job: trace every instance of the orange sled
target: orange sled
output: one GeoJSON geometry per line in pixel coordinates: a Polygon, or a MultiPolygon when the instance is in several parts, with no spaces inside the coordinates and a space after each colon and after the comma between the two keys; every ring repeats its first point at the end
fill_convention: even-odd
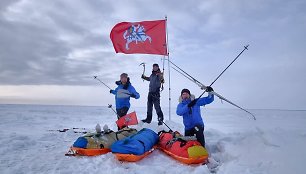
{"type": "Polygon", "coordinates": [[[66,152],[65,156],[95,156],[105,154],[109,152],[111,152],[111,150],[107,148],[95,149],[87,149],[83,148],[71,147],[67,153],[66,152]]]}
{"type": "Polygon", "coordinates": [[[183,163],[188,164],[198,164],[206,162],[209,156],[206,149],[196,140],[191,137],[186,137],[182,136],[179,132],[162,132],[159,136],[159,141],[158,148],[173,158],[183,163]]]}
{"type": "Polygon", "coordinates": [[[99,133],[89,133],[78,138],[74,143],[69,149],[69,151],[64,155],[69,156],[95,156],[105,154],[111,151],[110,147],[113,143],[117,141],[125,138],[136,133],[138,131],[135,129],[129,128],[125,128],[116,132],[109,130],[104,130],[103,132],[99,133]]]}
{"type": "Polygon", "coordinates": [[[136,162],[140,160],[149,155],[149,154],[153,152],[154,148],[152,148],[152,149],[148,151],[141,155],[127,154],[113,153],[119,161],[134,162],[136,162]]]}
{"type": "Polygon", "coordinates": [[[208,156],[207,154],[207,156],[195,157],[190,157],[188,158],[179,156],[175,154],[174,154],[167,150],[162,148],[159,148],[160,150],[164,152],[168,155],[177,160],[180,162],[184,163],[185,164],[201,164],[205,162],[207,162],[208,156]]]}

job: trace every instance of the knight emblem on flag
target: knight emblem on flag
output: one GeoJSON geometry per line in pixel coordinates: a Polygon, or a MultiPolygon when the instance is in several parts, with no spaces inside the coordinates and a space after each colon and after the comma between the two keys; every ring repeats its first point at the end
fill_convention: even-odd
{"type": "Polygon", "coordinates": [[[144,26],[141,26],[139,23],[138,26],[132,25],[124,32],[123,37],[126,41],[125,47],[128,51],[129,49],[129,45],[130,43],[135,41],[136,45],[139,42],[144,42],[148,39],[151,44],[152,40],[150,36],[146,35],[144,26]]]}

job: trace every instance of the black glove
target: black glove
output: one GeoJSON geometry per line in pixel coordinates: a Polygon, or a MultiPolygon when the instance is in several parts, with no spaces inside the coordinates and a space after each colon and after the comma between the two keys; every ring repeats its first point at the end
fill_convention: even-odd
{"type": "Polygon", "coordinates": [[[165,80],[163,78],[159,81],[162,83],[165,83],[165,80]]]}
{"type": "Polygon", "coordinates": [[[195,99],[189,103],[188,106],[189,107],[191,108],[192,107],[195,105],[198,99],[195,99]]]}
{"type": "Polygon", "coordinates": [[[114,90],[110,90],[110,93],[114,92],[112,91],[114,90]]]}
{"type": "Polygon", "coordinates": [[[132,93],[131,95],[130,93],[130,97],[135,98],[136,98],[136,95],[132,93]]]}
{"type": "Polygon", "coordinates": [[[210,92],[214,91],[212,87],[208,86],[206,88],[206,92],[210,92]]]}

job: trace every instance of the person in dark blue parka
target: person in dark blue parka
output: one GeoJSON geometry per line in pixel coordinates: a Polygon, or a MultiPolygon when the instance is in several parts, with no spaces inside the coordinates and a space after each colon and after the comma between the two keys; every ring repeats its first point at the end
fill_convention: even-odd
{"type": "Polygon", "coordinates": [[[212,94],[213,88],[212,88],[208,86],[206,89],[207,93],[208,91],[208,95],[209,96],[196,99],[195,98],[193,94],[192,96],[190,92],[188,89],[184,89],[181,91],[180,102],[177,107],[176,114],[183,117],[183,121],[185,128],[185,136],[192,136],[196,135],[197,140],[200,142],[203,147],[205,147],[204,128],[204,123],[201,114],[200,106],[205,106],[203,105],[209,104],[214,101],[214,95],[212,94]]]}
{"type": "Polygon", "coordinates": [[[141,98],[140,97],[139,93],[137,92],[130,82],[128,75],[126,73],[122,73],[120,76],[120,81],[116,81],[116,84],[119,86],[114,90],[110,90],[110,93],[115,95],[116,108],[117,114],[120,117],[125,116],[127,113],[130,107],[130,97],[137,99],[141,98]]]}
{"type": "Polygon", "coordinates": [[[153,105],[154,105],[158,118],[158,125],[162,125],[163,124],[164,116],[160,106],[160,88],[161,88],[163,83],[164,83],[163,73],[160,71],[159,66],[158,64],[153,64],[153,67],[152,74],[148,77],[147,78],[144,74],[140,77],[145,80],[150,81],[149,86],[149,90],[147,104],[147,115],[146,119],[143,119],[142,122],[150,124],[152,120],[153,105]]]}

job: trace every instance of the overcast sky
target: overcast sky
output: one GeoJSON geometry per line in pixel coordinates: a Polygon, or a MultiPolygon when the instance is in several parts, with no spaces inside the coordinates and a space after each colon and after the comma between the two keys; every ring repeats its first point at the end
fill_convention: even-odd
{"type": "MultiPolygon", "coordinates": [[[[154,1],[134,0],[127,1],[119,0],[114,1],[98,0],[0,0],[0,103],[25,104],[93,105],[98,106],[114,103],[114,96],[109,94],[109,90],[91,77],[97,75],[112,88],[116,87],[115,82],[123,71],[128,73],[134,86],[141,96],[140,100],[132,100],[132,106],[146,106],[148,84],[140,79],[143,69],[139,64],[143,62],[147,63],[146,76],[150,75],[153,63],[163,64],[162,56],[138,54],[128,55],[115,53],[109,35],[113,26],[120,22],[132,22],[163,19],[167,15],[168,23],[170,59],[187,72],[206,85],[209,85],[236,56],[242,50],[244,45],[250,44],[249,49],[243,53],[240,57],[213,86],[215,91],[244,108],[253,109],[259,108],[268,109],[306,109],[306,35],[306,0],[234,0],[228,1],[224,0],[196,1],[158,0],[154,1]]],[[[202,91],[196,86],[171,68],[171,86],[172,106],[176,107],[178,97],[182,88],[189,88],[197,97],[202,91]]],[[[168,79],[162,94],[162,107],[168,107],[168,79]]],[[[209,107],[218,108],[235,108],[217,99],[209,107]]],[[[165,75],[167,79],[169,75],[167,65],[165,75]]]]}

